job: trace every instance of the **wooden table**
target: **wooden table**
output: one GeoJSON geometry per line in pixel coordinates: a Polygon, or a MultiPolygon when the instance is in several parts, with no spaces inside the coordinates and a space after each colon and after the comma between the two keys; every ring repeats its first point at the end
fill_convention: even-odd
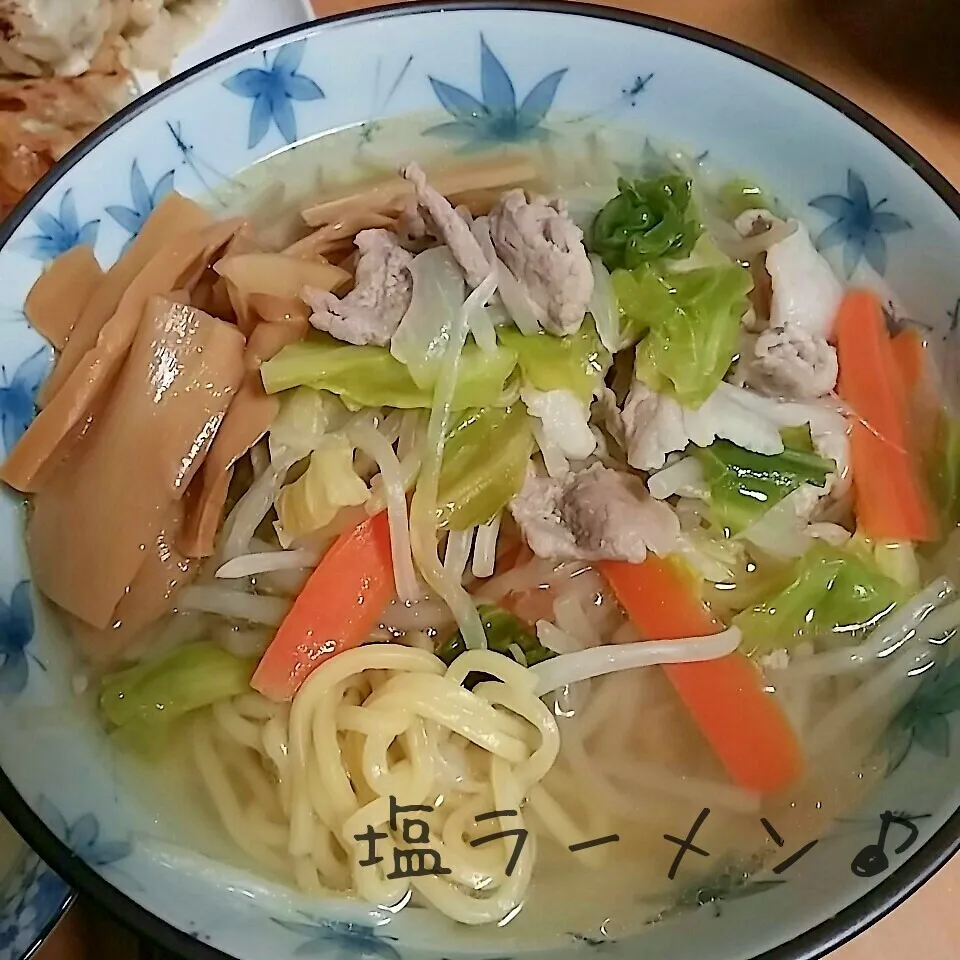
{"type": "MultiPolygon", "coordinates": [[[[622,0],[612,4],[682,21],[734,38],[791,64],[842,92],[898,132],[960,188],[960,6],[953,0],[622,0]]],[[[956,960],[960,953],[960,913],[953,901],[960,896],[960,857],[906,903],[856,940],[834,953],[831,960],[956,960]]],[[[135,943],[111,930],[111,950],[103,938],[107,922],[80,907],[64,922],[36,960],[137,960],[135,943]]],[[[363,0],[312,0],[319,15],[374,5],[363,0]]]]}

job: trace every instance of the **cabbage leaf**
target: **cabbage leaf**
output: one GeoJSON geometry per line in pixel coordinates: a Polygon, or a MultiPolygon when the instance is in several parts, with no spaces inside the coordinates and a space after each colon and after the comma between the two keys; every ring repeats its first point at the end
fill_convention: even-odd
{"type": "Polygon", "coordinates": [[[744,638],[743,651],[753,654],[766,654],[778,649],[788,649],[805,640],[829,646],[856,642],[861,632],[872,626],[904,599],[904,591],[896,582],[878,570],[875,564],[855,550],[823,546],[815,547],[797,561],[794,578],[783,590],[766,597],[734,618],[732,623],[742,630],[744,638]]]}
{"type": "Polygon", "coordinates": [[[324,527],[331,522],[342,507],[362,505],[371,496],[370,492],[363,480],[354,469],[355,447],[342,433],[334,433],[320,438],[310,456],[309,464],[301,477],[281,490],[276,506],[282,542],[287,545],[324,527]]]}
{"type": "Polygon", "coordinates": [[[616,271],[611,278],[618,297],[624,337],[631,340],[646,332],[636,351],[636,376],[656,392],[672,394],[683,405],[696,408],[711,395],[730,368],[739,344],[740,322],[749,305],[746,296],[753,286],[749,270],[732,262],[724,266],[706,267],[678,273],[664,273],[654,265],[647,265],[632,271],[616,271]]]}
{"type": "Polygon", "coordinates": [[[829,474],[836,469],[835,464],[814,454],[787,447],[781,454],[767,455],[745,450],[725,440],[718,440],[706,448],[693,447],[692,453],[701,463],[710,493],[709,502],[710,519],[718,527],[739,533],[754,523],[767,511],[804,483],[824,488],[829,474]]]}
{"type": "Polygon", "coordinates": [[[106,676],[101,681],[100,712],[112,727],[165,725],[189,713],[217,702],[249,691],[251,678],[257,664],[257,658],[236,658],[215,642],[203,641],[182,646],[161,657],[106,676]]]}
{"type": "MultiPolygon", "coordinates": [[[[434,388],[418,386],[406,366],[394,357],[387,348],[369,345],[360,346],[345,344],[323,334],[316,334],[301,342],[286,346],[273,358],[262,365],[261,374],[266,391],[271,394],[295,387],[306,386],[336,394],[349,407],[431,408],[434,388]]],[[[507,406],[509,394],[507,382],[517,363],[516,353],[502,345],[492,352],[484,352],[475,344],[469,343],[463,348],[453,403],[455,409],[486,406],[507,406]]]]}
{"type": "Polygon", "coordinates": [[[304,457],[314,449],[324,435],[343,426],[350,415],[337,397],[327,391],[320,391],[307,387],[301,387],[286,392],[282,397],[280,409],[269,430],[269,442],[271,457],[275,458],[283,451],[295,456],[304,457]]]}
{"type": "Polygon", "coordinates": [[[595,391],[602,386],[603,379],[612,361],[611,353],[602,345],[593,319],[587,316],[577,333],[559,337],[541,331],[534,334],[524,334],[514,327],[500,327],[497,332],[501,344],[517,357],[524,382],[538,391],[545,392],[561,389],[569,390],[582,402],[590,402],[595,391]]]}
{"type": "Polygon", "coordinates": [[[691,199],[692,181],[680,175],[670,174],[653,179],[629,181],[623,178],[618,180],[618,195],[607,202],[594,219],[587,240],[587,250],[600,255],[606,267],[611,271],[620,268],[633,269],[647,262],[664,258],[682,258],[688,256],[703,229],[692,208],[691,199]]]}
{"type": "Polygon", "coordinates": [[[439,525],[460,531],[489,521],[522,489],[533,448],[533,440],[529,419],[522,404],[507,408],[489,408],[466,411],[451,427],[447,435],[439,479],[437,500],[439,525]]]}

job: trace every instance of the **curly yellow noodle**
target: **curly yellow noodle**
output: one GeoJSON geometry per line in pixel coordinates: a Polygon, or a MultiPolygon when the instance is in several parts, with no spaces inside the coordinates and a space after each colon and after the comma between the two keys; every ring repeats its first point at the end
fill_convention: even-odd
{"type": "Polygon", "coordinates": [[[469,651],[448,668],[429,651],[396,644],[369,644],[339,655],[309,676],[288,711],[248,694],[215,706],[194,726],[194,757],[203,782],[228,834],[252,858],[314,895],[349,894],[383,907],[393,907],[414,893],[454,920],[471,925],[501,921],[523,902],[531,882],[541,830],[567,847],[587,836],[541,784],[560,753],[559,733],[554,715],[536,696],[528,670],[490,651],[469,651]],[[402,821],[390,829],[391,797],[399,805],[429,805],[433,812],[416,814],[430,826],[429,847],[450,874],[419,876],[396,875],[395,851],[418,849],[403,838],[402,821]],[[527,832],[511,876],[505,874],[518,839],[512,835],[471,845],[503,830],[527,832]],[[376,864],[360,865],[372,854],[363,836],[370,828],[387,837],[378,841],[376,864]],[[462,684],[475,671],[497,678],[468,690],[462,684]],[[516,815],[476,821],[493,810],[516,811],[516,815]]]}

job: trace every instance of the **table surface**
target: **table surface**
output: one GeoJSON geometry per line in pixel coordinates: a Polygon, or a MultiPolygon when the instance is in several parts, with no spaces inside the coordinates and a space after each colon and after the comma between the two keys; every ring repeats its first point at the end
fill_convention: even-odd
{"type": "MultiPolygon", "coordinates": [[[[840,91],[890,126],[960,187],[960,64],[956,54],[960,41],[960,7],[951,0],[749,0],[620,0],[616,5],[690,23],[737,40],[783,60],[840,91]]],[[[960,913],[953,905],[960,893],[960,858],[956,859],[892,914],[833,954],[830,960],[873,960],[877,957],[911,956],[915,960],[955,960],[960,939],[960,913]]],[[[137,960],[136,944],[81,904],[61,925],[36,960],[137,960]]],[[[319,15],[373,4],[360,0],[312,0],[319,15]]]]}

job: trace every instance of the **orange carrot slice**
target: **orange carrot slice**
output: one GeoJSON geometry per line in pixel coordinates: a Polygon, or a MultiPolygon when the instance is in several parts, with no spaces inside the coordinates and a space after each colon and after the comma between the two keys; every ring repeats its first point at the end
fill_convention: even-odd
{"type": "Polygon", "coordinates": [[[268,698],[278,702],[291,700],[310,673],[330,658],[346,650],[360,645],[375,626],[384,609],[395,594],[395,589],[387,513],[382,512],[342,535],[325,555],[298,596],[263,657],[252,679],[252,686],[268,698]]]}
{"type": "Polygon", "coordinates": [[[927,541],[936,538],[936,524],[913,456],[909,448],[906,390],[879,301],[872,292],[854,289],[844,297],[836,323],[836,337],[840,372],[839,392],[851,411],[851,456],[858,525],[868,537],[882,540],[927,541]]]}
{"type": "Polygon", "coordinates": [[[895,335],[890,341],[895,363],[900,373],[901,381],[908,393],[913,391],[922,379],[925,363],[925,347],[922,339],[915,329],[908,328],[895,335]]]}
{"type": "MultiPolygon", "coordinates": [[[[765,794],[780,792],[797,781],[803,770],[803,759],[797,735],[775,701],[763,688],[760,672],[745,655],[734,653],[712,661],[664,665],[665,672],[732,780],[743,788],[765,794]]],[[[678,568],[671,563],[651,556],[641,565],[606,560],[598,565],[629,617],[645,639],[674,639],[712,634],[724,629],[695,595],[678,568]]]]}

